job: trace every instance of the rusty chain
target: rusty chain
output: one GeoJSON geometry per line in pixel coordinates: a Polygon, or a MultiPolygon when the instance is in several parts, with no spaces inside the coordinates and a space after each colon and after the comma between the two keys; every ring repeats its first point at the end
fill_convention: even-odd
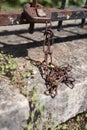
{"type": "Polygon", "coordinates": [[[73,68],[69,65],[68,65],[64,67],[59,67],[53,64],[52,59],[52,54],[51,47],[53,43],[54,39],[54,35],[52,30],[50,26],[48,29],[47,24],[46,22],[46,28],[44,33],[45,39],[43,43],[43,44],[44,60],[42,62],[38,61],[30,60],[33,62],[31,63],[38,67],[42,77],[45,81],[46,86],[47,88],[45,92],[43,92],[47,95],[50,95],[53,99],[57,94],[57,89],[60,84],[60,83],[64,83],[69,87],[72,89],[74,86],[75,79],[70,76],[69,77],[69,73],[72,69],[73,68]]]}

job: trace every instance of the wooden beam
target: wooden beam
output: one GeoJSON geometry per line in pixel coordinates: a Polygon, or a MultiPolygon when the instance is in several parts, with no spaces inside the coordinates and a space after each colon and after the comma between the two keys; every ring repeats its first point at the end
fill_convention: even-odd
{"type": "Polygon", "coordinates": [[[32,6],[35,7],[37,3],[37,0],[33,0],[32,2],[32,6]]]}
{"type": "MultiPolygon", "coordinates": [[[[58,22],[57,30],[60,31],[62,29],[62,25],[63,21],[62,20],[58,22]]],[[[66,4],[66,0],[62,0],[61,9],[64,9],[66,4]]]]}
{"type": "Polygon", "coordinates": [[[61,9],[64,9],[66,4],[66,0],[62,0],[61,7],[61,9]]]}

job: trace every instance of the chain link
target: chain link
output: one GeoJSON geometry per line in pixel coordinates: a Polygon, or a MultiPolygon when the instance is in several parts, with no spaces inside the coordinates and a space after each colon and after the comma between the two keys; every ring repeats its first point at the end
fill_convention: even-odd
{"type": "Polygon", "coordinates": [[[48,57],[50,61],[49,62],[52,63],[52,50],[51,50],[53,43],[53,39],[54,35],[52,30],[51,27],[51,22],[50,24],[50,28],[47,27],[47,21],[46,24],[46,28],[44,33],[45,39],[43,45],[44,59],[44,60],[46,63],[47,64],[48,64],[48,57]]]}

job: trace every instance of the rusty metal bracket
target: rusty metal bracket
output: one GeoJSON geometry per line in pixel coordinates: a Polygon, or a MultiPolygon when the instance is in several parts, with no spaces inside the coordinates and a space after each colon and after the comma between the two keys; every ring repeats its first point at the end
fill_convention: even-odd
{"type": "Polygon", "coordinates": [[[85,8],[64,8],[65,6],[65,2],[64,2],[61,9],[52,8],[48,8],[41,6],[43,5],[38,4],[37,3],[35,7],[32,7],[28,5],[30,4],[25,5],[24,12],[25,15],[28,22],[30,22],[30,29],[32,24],[33,24],[33,32],[34,30],[34,23],[44,23],[52,21],[59,21],[57,29],[60,30],[62,28],[62,24],[63,20],[79,19],[82,19],[82,25],[84,25],[85,21],[85,20],[87,17],[87,8],[83,7],[85,8]]]}
{"type": "MultiPolygon", "coordinates": [[[[18,10],[4,11],[0,10],[0,26],[5,25],[21,24],[25,24],[29,23],[30,24],[29,31],[31,33],[35,32],[34,31],[34,24],[37,23],[44,23],[52,21],[58,21],[58,25],[57,29],[61,30],[60,29],[62,28],[62,24],[63,20],[78,19],[82,19],[82,21],[81,26],[83,27],[85,23],[85,19],[87,18],[87,0],[86,1],[85,6],[82,8],[67,8],[67,9],[65,8],[66,2],[66,0],[62,0],[61,8],[57,9],[58,8],[47,8],[37,3],[37,0],[33,0],[32,3],[28,3],[25,5],[23,10],[18,10]]],[[[2,0],[0,0],[0,9],[1,7],[2,0]]]]}

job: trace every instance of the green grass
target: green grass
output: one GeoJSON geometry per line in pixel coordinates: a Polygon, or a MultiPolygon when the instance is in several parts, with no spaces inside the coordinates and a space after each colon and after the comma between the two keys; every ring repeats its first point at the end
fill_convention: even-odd
{"type": "MultiPolygon", "coordinates": [[[[14,0],[10,0],[10,2],[8,2],[5,0],[4,0],[2,4],[2,10],[10,10],[15,9],[22,8],[26,2],[29,2],[33,0],[20,0],[16,1],[14,0]]],[[[45,6],[50,7],[60,7],[61,5],[61,0],[38,0],[38,2],[45,6]]],[[[69,6],[73,5],[72,6],[74,5],[75,6],[83,6],[84,5],[86,0],[67,0],[66,3],[66,7],[69,6]]]]}
{"type": "Polygon", "coordinates": [[[4,10],[10,10],[17,9],[21,9],[23,7],[20,5],[19,4],[14,6],[13,4],[9,4],[8,2],[3,2],[1,9],[4,10]]]}

